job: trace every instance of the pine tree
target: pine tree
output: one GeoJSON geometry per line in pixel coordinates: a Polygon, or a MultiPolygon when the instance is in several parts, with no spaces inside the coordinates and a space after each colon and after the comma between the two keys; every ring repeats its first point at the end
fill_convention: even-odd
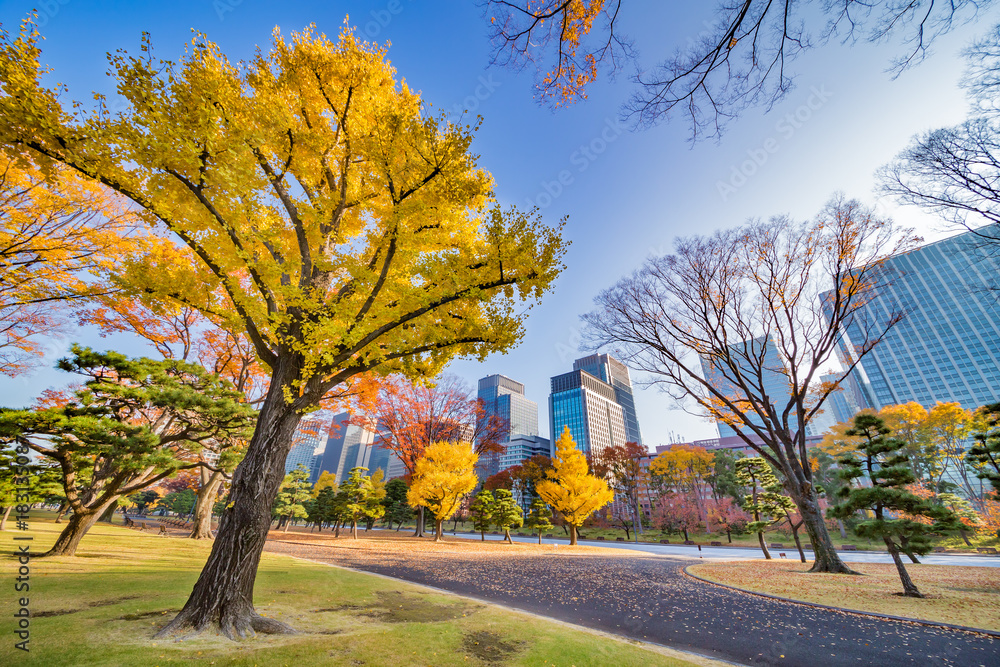
{"type": "Polygon", "coordinates": [[[576,447],[568,427],[565,427],[556,444],[556,455],[553,461],[553,469],[547,473],[548,479],[536,483],[536,491],[542,499],[560,513],[570,527],[570,545],[577,545],[577,530],[592,513],[614,500],[614,494],[605,481],[589,473],[586,457],[576,447]]]}
{"type": "Polygon", "coordinates": [[[509,531],[511,527],[519,527],[523,525],[523,512],[514,499],[512,494],[509,490],[500,488],[496,490],[494,494],[494,509],[492,523],[503,531],[505,541],[512,542],[509,531]]]}
{"type": "Polygon", "coordinates": [[[551,523],[552,513],[545,502],[541,498],[537,497],[533,500],[529,514],[525,520],[525,526],[533,532],[537,532],[538,536],[538,543],[541,544],[541,537],[543,532],[553,528],[553,524],[551,523]]]}
{"type": "Polygon", "coordinates": [[[341,489],[345,494],[343,513],[345,520],[350,520],[352,535],[357,540],[357,523],[361,520],[372,518],[376,519],[382,516],[384,509],[380,502],[381,498],[376,497],[376,491],[370,476],[366,475],[368,469],[364,467],[356,467],[351,469],[348,479],[343,482],[341,489]]]}
{"type": "Polygon", "coordinates": [[[470,506],[470,512],[472,519],[474,529],[481,531],[481,539],[485,541],[485,531],[491,528],[494,509],[494,497],[491,491],[485,490],[481,490],[475,497],[470,506]]]}
{"type": "Polygon", "coordinates": [[[979,478],[989,481],[993,487],[996,499],[1000,500],[1000,402],[980,407],[980,413],[983,417],[982,426],[973,435],[974,444],[969,449],[965,457],[965,461],[976,473],[979,478]]]}
{"type": "Polygon", "coordinates": [[[860,511],[871,512],[874,516],[857,522],[853,529],[859,536],[883,540],[895,564],[903,586],[903,595],[909,597],[923,597],[910,578],[900,556],[900,550],[923,555],[931,550],[930,533],[957,530],[961,525],[951,510],[919,497],[905,488],[915,480],[906,452],[906,442],[889,436],[891,431],[879,417],[860,413],[854,420],[854,426],[845,433],[863,438],[856,451],[839,458],[840,476],[847,484],[838,492],[839,503],[828,510],[830,516],[842,519],[854,517],[860,511]],[[933,520],[930,525],[917,521],[920,516],[933,520]]]}
{"type": "Polygon", "coordinates": [[[752,514],[754,520],[747,525],[747,531],[756,533],[765,559],[772,559],[763,537],[764,530],[786,516],[787,512],[795,507],[794,501],[780,493],[781,485],[768,464],[762,457],[748,457],[736,461],[736,477],[740,484],[752,491],[743,497],[741,504],[743,510],[752,514]]]}
{"type": "Polygon", "coordinates": [[[307,518],[308,514],[304,504],[311,499],[310,486],[308,482],[309,474],[301,464],[286,476],[279,491],[275,504],[275,514],[285,520],[284,529],[286,533],[292,520],[299,518],[307,518]]]}

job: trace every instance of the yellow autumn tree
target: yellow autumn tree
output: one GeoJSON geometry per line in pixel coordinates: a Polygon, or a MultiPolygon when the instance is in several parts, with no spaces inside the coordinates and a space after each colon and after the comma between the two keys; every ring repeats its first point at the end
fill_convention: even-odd
{"type": "Polygon", "coordinates": [[[553,468],[547,473],[548,479],[540,481],[536,484],[536,491],[541,498],[559,512],[570,527],[571,545],[577,545],[577,530],[592,513],[613,501],[614,495],[606,481],[590,474],[585,455],[576,448],[568,427],[564,427],[563,432],[557,440],[553,468]]]}
{"type": "Polygon", "coordinates": [[[141,246],[140,221],[135,212],[129,210],[124,199],[101,185],[81,178],[71,169],[57,168],[46,174],[31,159],[18,159],[0,152],[0,373],[15,376],[27,370],[42,354],[42,345],[60,329],[64,319],[60,306],[114,290],[107,280],[107,271],[123,257],[134,253],[141,246]]]}
{"type": "Polygon", "coordinates": [[[435,516],[435,543],[443,540],[442,526],[443,521],[452,517],[459,508],[463,497],[476,487],[478,479],[474,469],[479,457],[470,443],[439,441],[428,446],[416,464],[412,483],[407,494],[407,501],[413,507],[427,507],[435,516]]]}
{"type": "Polygon", "coordinates": [[[400,373],[412,378],[434,376],[456,355],[480,358],[511,349],[523,337],[526,312],[547,292],[562,269],[566,246],[559,226],[543,225],[537,213],[498,208],[493,179],[470,149],[476,129],[433,114],[421,97],[399,78],[383,47],[358,40],[346,27],[335,40],[309,29],[287,38],[276,29],[270,49],[262,46],[248,62],[232,62],[204,34],[195,34],[179,62],[157,60],[148,34],[138,56],[120,51],[108,58],[120,104],[74,102],[63,88],[49,86],[36,27],[28,19],[17,34],[0,30],[0,149],[44,166],[64,165],[128,198],[170,236],[142,255],[122,258],[117,280],[138,298],[179,304],[199,311],[222,329],[245,336],[270,376],[254,433],[232,481],[230,494],[211,553],[186,605],[158,636],[190,635],[214,625],[229,638],[294,631],[286,623],[255,613],[252,593],[273,503],[284,476],[284,465],[297,424],[325,400],[350,390],[361,376],[400,373]]]}
{"type": "Polygon", "coordinates": [[[893,437],[903,440],[906,444],[904,449],[914,478],[919,481],[924,480],[929,473],[932,464],[931,435],[928,419],[928,411],[920,404],[914,401],[905,403],[885,406],[877,414],[884,422],[885,426],[892,430],[893,437]]]}

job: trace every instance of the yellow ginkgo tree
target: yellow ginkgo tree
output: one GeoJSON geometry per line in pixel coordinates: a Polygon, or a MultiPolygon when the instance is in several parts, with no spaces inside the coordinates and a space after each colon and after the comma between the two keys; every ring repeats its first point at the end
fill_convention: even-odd
{"type": "Polygon", "coordinates": [[[536,483],[536,492],[544,501],[558,511],[570,527],[570,545],[577,545],[577,532],[587,518],[597,510],[612,502],[614,495],[606,481],[589,473],[587,461],[583,453],[577,449],[567,426],[557,440],[553,468],[547,474],[549,478],[536,483]]]}
{"type": "Polygon", "coordinates": [[[427,507],[435,516],[435,543],[443,540],[442,523],[452,517],[459,508],[463,498],[476,487],[478,480],[475,470],[478,457],[471,443],[440,441],[428,446],[416,464],[412,483],[407,494],[407,501],[413,507],[427,507]]]}
{"type": "Polygon", "coordinates": [[[231,63],[205,35],[196,34],[177,63],[155,59],[148,34],[137,57],[120,51],[108,58],[123,110],[112,113],[100,95],[95,108],[68,102],[65,89],[45,87],[37,29],[28,19],[18,34],[0,33],[0,147],[17,159],[64,166],[130,199],[154,223],[172,235],[139,256],[123,257],[117,281],[140,298],[170,301],[198,310],[224,329],[246,335],[271,377],[247,454],[233,475],[230,497],[204,570],[181,613],[159,632],[161,636],[217,625],[228,638],[292,631],[286,624],[256,614],[252,602],[255,576],[294,430],[304,414],[363,374],[434,375],[456,354],[477,357],[508,350],[521,339],[527,309],[548,290],[561,269],[565,248],[560,227],[544,226],[535,214],[497,208],[493,196],[493,180],[469,150],[475,128],[448,123],[434,114],[394,71],[382,47],[358,41],[348,28],[335,40],[309,30],[285,38],[276,29],[271,46],[245,62],[231,63]]]}

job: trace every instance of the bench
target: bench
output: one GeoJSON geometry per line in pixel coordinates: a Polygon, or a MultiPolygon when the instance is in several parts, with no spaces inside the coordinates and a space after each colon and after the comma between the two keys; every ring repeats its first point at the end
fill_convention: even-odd
{"type": "Polygon", "coordinates": [[[710,542],[710,546],[716,547],[720,547],[724,545],[722,543],[717,541],[712,541],[714,542],[710,542]]]}
{"type": "Polygon", "coordinates": [[[781,543],[772,543],[769,548],[775,549],[779,549],[784,548],[784,545],[781,543]]]}
{"type": "Polygon", "coordinates": [[[933,550],[936,553],[942,553],[946,552],[946,548],[944,547],[934,547],[933,550]]]}
{"type": "Polygon", "coordinates": [[[976,552],[992,555],[997,555],[998,553],[997,549],[993,547],[978,547],[976,552]]]}
{"type": "Polygon", "coordinates": [[[616,541],[620,541],[624,542],[625,540],[625,538],[621,537],[616,537],[616,541]]]}
{"type": "Polygon", "coordinates": [[[842,545],[841,548],[842,551],[857,551],[857,547],[854,545],[847,544],[849,545],[842,545]]]}
{"type": "Polygon", "coordinates": [[[599,536],[595,538],[595,539],[599,541],[604,541],[606,538],[603,536],[599,536]]]}
{"type": "Polygon", "coordinates": [[[670,543],[668,539],[661,539],[660,542],[662,544],[668,544],[670,543]]]}
{"type": "Polygon", "coordinates": [[[690,540],[683,541],[685,545],[693,545],[697,544],[695,542],[690,540]]]}

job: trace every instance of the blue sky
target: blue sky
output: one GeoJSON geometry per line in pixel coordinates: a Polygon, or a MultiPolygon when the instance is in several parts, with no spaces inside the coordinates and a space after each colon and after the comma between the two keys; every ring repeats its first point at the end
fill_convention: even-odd
{"type": "MultiPolygon", "coordinates": [[[[626,73],[611,82],[604,76],[589,91],[588,101],[554,112],[533,102],[533,72],[489,69],[488,25],[477,2],[453,0],[377,0],[372,2],[237,0],[205,0],[159,3],[71,0],[48,0],[40,11],[44,62],[54,68],[53,79],[68,85],[71,98],[88,99],[91,90],[113,95],[104,54],[120,48],[137,51],[142,31],[151,32],[156,57],[178,59],[194,28],[205,33],[233,60],[248,58],[257,45],[266,48],[275,25],[287,33],[314,23],[327,34],[336,34],[349,14],[350,23],[375,42],[391,41],[389,56],[401,76],[436,108],[482,115],[485,121],[473,147],[496,179],[498,196],[504,204],[538,205],[551,222],[568,215],[567,236],[573,243],[555,290],[531,313],[524,342],[507,356],[494,355],[485,362],[457,361],[449,369],[469,380],[499,372],[525,383],[529,398],[538,402],[542,435],[548,433],[547,402],[549,377],[569,370],[579,352],[579,315],[590,309],[594,295],[640,265],[652,253],[669,253],[673,238],[732,226],[751,218],[787,213],[799,218],[812,217],[837,190],[875,205],[931,240],[946,233],[940,223],[911,209],[875,199],[872,173],[905,146],[912,134],[962,121],[967,107],[957,82],[963,70],[960,49],[999,20],[997,11],[986,12],[935,43],[931,58],[894,81],[884,70],[899,47],[831,44],[812,51],[795,61],[796,89],[768,113],[753,110],[734,123],[720,141],[689,146],[683,122],[635,133],[617,122],[619,106],[632,90],[626,73]],[[733,176],[746,161],[757,158],[750,177],[733,176]]],[[[625,3],[621,30],[635,39],[642,63],[649,66],[706,30],[716,3],[670,3],[648,1],[625,3]]],[[[716,437],[714,424],[676,409],[668,397],[651,388],[637,392],[637,412],[647,446],[667,443],[671,433],[686,439],[716,437]]],[[[30,376],[0,379],[0,405],[24,405],[45,388],[65,382],[65,376],[44,367],[30,376]]],[[[135,353],[145,352],[141,344],[124,336],[103,340],[84,327],[50,343],[45,363],[49,368],[73,341],[135,353]]],[[[0,23],[10,32],[38,1],[0,3],[0,23]]]]}

